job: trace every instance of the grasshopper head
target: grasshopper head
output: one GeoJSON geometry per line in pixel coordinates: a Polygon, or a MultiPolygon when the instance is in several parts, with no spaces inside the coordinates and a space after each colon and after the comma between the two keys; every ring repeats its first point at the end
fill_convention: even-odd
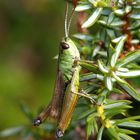
{"type": "Polygon", "coordinates": [[[71,56],[73,56],[73,58],[80,58],[80,55],[78,50],[76,46],[73,41],[69,38],[65,38],[61,41],[60,46],[60,51],[61,49],[63,53],[68,54],[71,56]]]}

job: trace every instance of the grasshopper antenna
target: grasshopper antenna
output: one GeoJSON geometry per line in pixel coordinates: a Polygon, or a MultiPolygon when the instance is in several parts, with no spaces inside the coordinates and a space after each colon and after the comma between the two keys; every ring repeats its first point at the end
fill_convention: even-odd
{"type": "Polygon", "coordinates": [[[67,0],[66,4],[65,17],[65,36],[67,39],[68,35],[68,2],[67,0]]]}
{"type": "Polygon", "coordinates": [[[71,12],[71,15],[70,16],[68,25],[67,30],[69,36],[69,32],[72,20],[74,14],[75,8],[75,6],[74,6],[71,12]]]}
{"type": "Polygon", "coordinates": [[[66,5],[65,18],[65,35],[66,39],[69,35],[69,33],[70,27],[74,13],[76,5],[75,4],[71,12],[70,17],[68,22],[68,10],[69,12],[68,8],[69,10],[68,1],[66,1],[66,5]]]}

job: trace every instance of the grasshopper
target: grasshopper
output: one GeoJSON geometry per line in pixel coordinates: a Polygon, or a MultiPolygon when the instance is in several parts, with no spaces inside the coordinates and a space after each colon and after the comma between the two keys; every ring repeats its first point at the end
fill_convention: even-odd
{"type": "Polygon", "coordinates": [[[76,7],[73,8],[68,24],[68,16],[67,18],[68,12],[68,2],[66,3],[65,22],[65,36],[60,43],[59,53],[57,67],[57,75],[54,90],[53,96],[51,101],[49,105],[44,109],[34,121],[33,124],[36,126],[40,125],[44,120],[48,118],[52,118],[56,120],[58,124],[58,127],[56,133],[56,137],[58,138],[62,137],[70,122],[76,105],[78,100],[79,96],[82,96],[88,98],[93,104],[94,102],[94,101],[88,94],[84,93],[79,93],[79,75],[81,68],[81,67],[83,60],[80,60],[80,54],[76,46],[72,40],[68,37],[69,33],[69,30],[72,18],[75,8],[76,7]]]}
{"type": "Polygon", "coordinates": [[[35,126],[37,126],[41,124],[46,118],[51,117],[49,118],[54,118],[58,123],[58,128],[56,132],[56,136],[57,138],[62,137],[69,124],[72,117],[72,115],[78,100],[78,94],[74,94],[77,93],[78,93],[79,87],[79,78],[80,66],[76,60],[80,60],[80,55],[78,50],[76,46],[72,40],[68,37],[69,33],[70,24],[71,22],[72,16],[74,12],[74,8],[73,8],[69,22],[68,24],[68,16],[67,18],[68,12],[68,2],[66,6],[65,19],[65,36],[62,40],[60,44],[58,60],[57,69],[57,74],[54,91],[53,97],[50,103],[46,109],[42,112],[40,114],[33,122],[35,126]]]}

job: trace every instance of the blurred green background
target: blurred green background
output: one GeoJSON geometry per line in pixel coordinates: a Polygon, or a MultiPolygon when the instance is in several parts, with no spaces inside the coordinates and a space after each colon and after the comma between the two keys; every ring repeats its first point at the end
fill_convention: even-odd
{"type": "Polygon", "coordinates": [[[56,61],[52,58],[57,55],[59,43],[63,36],[64,20],[64,1],[60,0],[10,0],[1,0],[0,3],[0,108],[0,130],[10,127],[17,126],[21,124],[26,124],[27,120],[20,109],[19,102],[24,101],[31,108],[32,112],[36,115],[38,110],[40,106],[46,106],[50,100],[53,90],[55,80],[56,66],[56,61]]]}

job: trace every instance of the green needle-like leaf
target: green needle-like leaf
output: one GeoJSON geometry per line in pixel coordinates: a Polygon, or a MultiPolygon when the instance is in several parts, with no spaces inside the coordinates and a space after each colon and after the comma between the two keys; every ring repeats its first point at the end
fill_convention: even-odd
{"type": "Polygon", "coordinates": [[[140,14],[131,14],[130,17],[131,18],[133,19],[140,20],[140,14]]]}
{"type": "Polygon", "coordinates": [[[115,52],[112,56],[111,61],[111,66],[114,67],[120,54],[120,52],[121,52],[124,45],[125,41],[127,37],[126,36],[122,36],[120,40],[117,44],[115,48],[115,52]]]}
{"type": "Polygon", "coordinates": [[[138,101],[140,101],[140,94],[136,92],[136,91],[132,86],[127,83],[122,83],[118,82],[119,85],[131,96],[138,101]]]}
{"type": "Polygon", "coordinates": [[[102,140],[103,130],[104,130],[104,126],[102,126],[99,131],[97,136],[97,140],[102,140]]]}
{"type": "Polygon", "coordinates": [[[21,126],[17,127],[15,127],[7,129],[4,130],[0,132],[0,137],[7,137],[15,135],[21,132],[23,131],[21,130],[25,129],[21,126]]]}
{"type": "Polygon", "coordinates": [[[83,41],[92,41],[93,39],[93,37],[91,35],[87,34],[82,34],[78,33],[73,35],[74,37],[83,41]]]}
{"type": "Polygon", "coordinates": [[[89,2],[93,4],[94,7],[111,7],[111,3],[110,0],[88,0],[89,2]]]}
{"type": "Polygon", "coordinates": [[[87,118],[86,130],[87,138],[87,140],[89,136],[94,132],[93,119],[94,119],[92,115],[89,115],[87,118]]]}
{"type": "Polygon", "coordinates": [[[117,43],[121,40],[122,36],[120,37],[118,37],[112,40],[113,43],[117,43]]]}
{"type": "Polygon", "coordinates": [[[87,119],[87,124],[86,128],[87,134],[87,139],[95,130],[97,132],[98,131],[98,127],[95,119],[93,114],[92,114],[88,116],[87,119]]]}
{"type": "Polygon", "coordinates": [[[118,124],[124,122],[128,122],[134,120],[140,120],[140,115],[136,116],[134,116],[125,118],[120,120],[116,120],[115,123],[116,124],[118,124]]]}
{"type": "Polygon", "coordinates": [[[108,89],[105,88],[101,90],[99,96],[98,94],[97,104],[100,105],[103,103],[106,98],[106,97],[108,93],[108,89]]]}
{"type": "Polygon", "coordinates": [[[135,139],[129,136],[128,135],[123,133],[119,133],[120,138],[122,138],[124,140],[135,140],[135,139]]]}
{"type": "Polygon", "coordinates": [[[135,135],[137,133],[135,132],[127,129],[123,129],[119,128],[118,131],[121,133],[130,134],[131,135],[135,135]]]}
{"type": "Polygon", "coordinates": [[[105,79],[105,84],[108,90],[111,91],[112,91],[113,87],[113,85],[112,78],[110,76],[106,76],[105,79]]]}
{"type": "Polygon", "coordinates": [[[90,73],[86,73],[88,74],[84,74],[80,76],[80,81],[85,81],[95,79],[97,77],[96,74],[90,73]]]}
{"type": "Polygon", "coordinates": [[[136,121],[126,121],[128,122],[123,122],[118,124],[118,126],[125,127],[136,128],[140,128],[140,122],[136,121]]]}
{"type": "Polygon", "coordinates": [[[131,102],[127,100],[116,100],[118,101],[111,102],[105,105],[104,108],[105,109],[110,109],[123,106],[130,104],[131,102]]]}
{"type": "Polygon", "coordinates": [[[115,116],[120,114],[124,116],[126,116],[127,112],[127,109],[132,108],[129,106],[125,106],[122,108],[118,108],[120,107],[109,110],[106,110],[105,113],[106,118],[110,119],[115,116]]]}
{"type": "Polygon", "coordinates": [[[75,9],[75,11],[79,12],[87,10],[91,8],[91,5],[87,5],[89,4],[85,5],[77,5],[75,9]]]}
{"type": "Polygon", "coordinates": [[[132,77],[136,77],[140,76],[140,70],[135,70],[131,71],[125,72],[116,71],[116,75],[121,77],[128,78],[132,77]]]}
{"type": "Polygon", "coordinates": [[[109,71],[107,67],[99,60],[98,59],[98,64],[100,71],[104,73],[104,74],[109,73],[109,71]]]}
{"type": "Polygon", "coordinates": [[[123,9],[118,9],[114,11],[115,14],[119,16],[123,16],[125,14],[125,10],[123,9]]]}
{"type": "Polygon", "coordinates": [[[32,122],[33,120],[33,115],[31,111],[27,105],[23,102],[20,102],[20,107],[22,111],[29,120],[30,121],[32,122]]]}
{"type": "Polygon", "coordinates": [[[118,133],[116,131],[115,127],[109,127],[111,128],[107,128],[107,132],[110,138],[114,140],[120,140],[118,133]]]}
{"type": "Polygon", "coordinates": [[[122,83],[126,83],[126,81],[125,81],[119,77],[117,76],[115,72],[112,72],[112,75],[114,79],[116,79],[117,82],[122,83]]]}
{"type": "Polygon", "coordinates": [[[84,68],[90,71],[95,73],[99,73],[98,67],[97,66],[90,63],[84,62],[82,62],[82,61],[78,63],[84,68]]]}
{"type": "Polygon", "coordinates": [[[103,80],[104,78],[104,76],[99,74],[88,73],[80,76],[80,81],[83,82],[81,81],[86,81],[94,79],[98,79],[103,80]]]}
{"type": "Polygon", "coordinates": [[[27,105],[23,102],[20,102],[20,107],[22,111],[28,119],[28,120],[32,122],[33,118],[33,115],[31,111],[27,105]]]}
{"type": "Polygon", "coordinates": [[[121,67],[117,69],[119,72],[129,72],[129,69],[121,67]]]}
{"type": "Polygon", "coordinates": [[[96,111],[95,107],[94,109],[92,108],[90,109],[85,112],[84,112],[81,114],[80,115],[78,119],[82,119],[86,117],[87,117],[87,116],[92,114],[93,117],[93,113],[97,112],[96,111]]]}
{"type": "Polygon", "coordinates": [[[131,52],[122,59],[119,60],[116,65],[117,67],[121,67],[133,61],[138,59],[139,57],[140,59],[140,50],[136,50],[138,51],[131,52]]]}
{"type": "Polygon", "coordinates": [[[108,25],[115,27],[120,27],[124,25],[126,23],[123,21],[115,21],[110,24],[108,25]]]}
{"type": "Polygon", "coordinates": [[[98,20],[101,15],[103,8],[97,8],[91,15],[88,19],[89,20],[87,20],[83,23],[82,28],[87,28],[91,26],[98,20]]]}

